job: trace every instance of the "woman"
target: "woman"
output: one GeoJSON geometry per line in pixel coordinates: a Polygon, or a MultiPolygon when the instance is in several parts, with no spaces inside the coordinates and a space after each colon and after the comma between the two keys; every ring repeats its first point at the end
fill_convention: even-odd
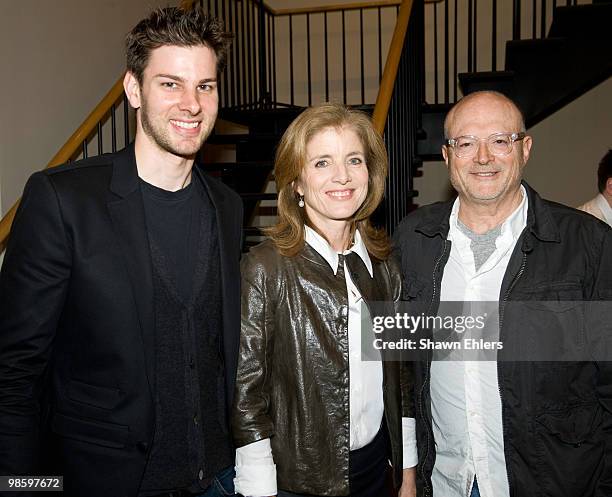
{"type": "Polygon", "coordinates": [[[232,424],[236,447],[236,491],[246,496],[324,496],[383,497],[387,494],[385,476],[391,458],[396,486],[402,485],[401,496],[414,495],[414,470],[401,468],[416,465],[415,452],[403,461],[402,423],[406,426],[407,443],[413,453],[413,420],[403,419],[399,369],[397,362],[360,361],[361,297],[366,301],[398,300],[400,289],[399,271],[388,261],[389,243],[385,232],[374,229],[368,220],[382,199],[387,167],[386,151],[368,116],[336,104],[325,104],[305,110],[289,127],[280,141],[275,162],[279,222],[267,232],[270,238],[251,250],[242,263],[242,326],[236,397],[232,424]]]}

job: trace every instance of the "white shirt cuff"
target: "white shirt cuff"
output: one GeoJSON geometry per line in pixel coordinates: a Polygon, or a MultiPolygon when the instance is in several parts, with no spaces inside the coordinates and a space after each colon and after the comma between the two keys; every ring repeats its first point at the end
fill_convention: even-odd
{"type": "Polygon", "coordinates": [[[403,469],[411,468],[417,465],[418,461],[416,438],[416,427],[414,418],[402,417],[403,459],[403,469]]]}
{"type": "Polygon", "coordinates": [[[235,491],[247,497],[261,497],[277,495],[276,467],[273,460],[271,446],[269,437],[260,440],[236,449],[235,468],[236,472],[236,476],[234,480],[235,491]]]}

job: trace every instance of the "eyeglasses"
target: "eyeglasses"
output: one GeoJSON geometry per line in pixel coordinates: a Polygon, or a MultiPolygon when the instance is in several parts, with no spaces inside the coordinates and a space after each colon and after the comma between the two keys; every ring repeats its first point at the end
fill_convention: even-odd
{"type": "Polygon", "coordinates": [[[471,158],[475,156],[478,150],[480,141],[485,141],[489,152],[495,156],[503,156],[509,154],[512,150],[514,141],[522,140],[527,135],[523,132],[517,133],[498,133],[492,134],[486,138],[480,138],[475,136],[467,135],[447,140],[446,145],[452,148],[456,157],[463,158],[471,158]]]}

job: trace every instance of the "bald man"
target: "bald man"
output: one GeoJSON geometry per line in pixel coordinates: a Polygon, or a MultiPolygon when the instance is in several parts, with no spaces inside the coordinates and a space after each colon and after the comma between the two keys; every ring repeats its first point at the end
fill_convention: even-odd
{"type": "MultiPolygon", "coordinates": [[[[522,115],[513,101],[495,92],[478,92],[464,97],[450,111],[445,122],[446,142],[441,149],[457,198],[451,202],[430,204],[405,217],[394,236],[402,262],[404,298],[415,313],[441,314],[440,301],[493,301],[498,337],[503,348],[486,361],[432,361],[430,352],[426,360],[415,362],[415,397],[419,462],[417,467],[418,495],[426,497],[529,497],[537,495],[577,497],[612,496],[612,363],[576,360],[559,362],[556,355],[544,362],[509,355],[527,341],[558,330],[544,326],[527,336],[526,321],[508,310],[518,302],[612,300],[612,237],[610,228],[584,213],[543,199],[521,178],[532,147],[532,138],[527,135],[522,115]]],[[[579,341],[585,330],[570,327],[568,336],[558,338],[579,341]]],[[[555,313],[554,317],[562,320],[566,317],[555,313]]],[[[544,345],[558,345],[554,339],[544,345]]]]}

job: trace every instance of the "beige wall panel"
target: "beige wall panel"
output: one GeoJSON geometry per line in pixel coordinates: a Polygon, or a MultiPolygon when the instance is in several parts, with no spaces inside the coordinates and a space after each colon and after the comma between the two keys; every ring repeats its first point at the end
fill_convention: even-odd
{"type": "Polygon", "coordinates": [[[0,0],[2,11],[0,18],[0,59],[4,69],[0,84],[0,106],[2,113],[0,124],[0,184],[2,212],[6,211],[21,194],[24,184],[31,173],[44,167],[61,146],[110,88],[124,68],[124,37],[131,27],[153,7],[177,4],[172,0],[35,0],[22,1],[0,0]]]}
{"type": "Polygon", "coordinates": [[[596,173],[599,161],[612,146],[612,77],[529,130],[534,140],[530,162],[525,170],[525,178],[545,197],[572,206],[577,206],[596,195],[597,191],[596,173]]]}

